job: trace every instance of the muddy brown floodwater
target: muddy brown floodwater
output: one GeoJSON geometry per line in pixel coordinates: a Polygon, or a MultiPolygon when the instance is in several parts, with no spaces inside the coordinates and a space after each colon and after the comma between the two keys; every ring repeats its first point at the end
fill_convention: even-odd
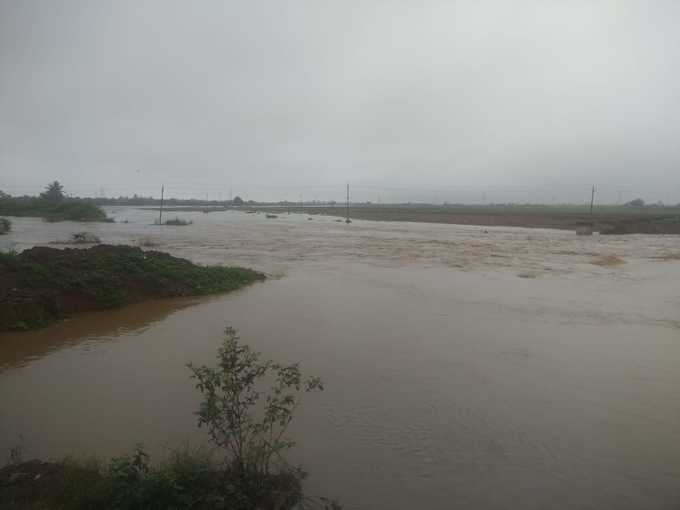
{"type": "Polygon", "coordinates": [[[197,444],[205,439],[191,415],[198,402],[185,362],[211,363],[226,323],[240,329],[243,339],[275,360],[301,361],[304,371],[323,376],[327,390],[305,401],[291,433],[300,442],[292,457],[309,471],[308,492],[340,499],[347,509],[546,509],[678,509],[680,503],[680,238],[669,236],[580,237],[565,231],[356,221],[349,226],[324,216],[282,215],[276,219],[234,212],[179,214],[195,221],[188,227],[150,226],[156,213],[128,208],[110,209],[121,223],[92,225],[70,223],[48,224],[35,219],[13,219],[14,233],[0,238],[1,247],[19,249],[68,238],[71,233],[87,229],[109,243],[135,243],[142,239],[158,243],[158,249],[199,262],[244,264],[268,272],[273,278],[236,293],[208,298],[149,302],[113,311],[84,314],[39,332],[0,335],[0,452],[23,440],[27,456],[51,457],[72,454],[118,455],[140,441],[156,456],[186,441],[197,444]]]}

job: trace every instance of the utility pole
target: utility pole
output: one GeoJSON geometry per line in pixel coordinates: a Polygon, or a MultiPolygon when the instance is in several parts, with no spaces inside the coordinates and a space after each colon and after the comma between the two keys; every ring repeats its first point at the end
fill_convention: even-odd
{"type": "Polygon", "coordinates": [[[350,216],[350,199],[349,182],[347,183],[346,204],[346,218],[345,222],[348,224],[351,223],[350,216]]]}
{"type": "Polygon", "coordinates": [[[593,214],[594,198],[596,189],[594,184],[592,187],[591,193],[590,212],[591,216],[593,214]]]}
{"type": "Polygon", "coordinates": [[[162,217],[164,198],[164,185],[162,185],[161,194],[161,200],[159,212],[159,225],[162,225],[162,217]]]}

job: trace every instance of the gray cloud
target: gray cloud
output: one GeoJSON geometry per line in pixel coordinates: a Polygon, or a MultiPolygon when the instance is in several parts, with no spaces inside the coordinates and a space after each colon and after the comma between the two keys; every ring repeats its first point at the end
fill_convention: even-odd
{"type": "Polygon", "coordinates": [[[153,194],[163,181],[176,196],[226,196],[231,185],[236,193],[258,199],[341,198],[345,181],[352,181],[356,199],[411,200],[581,200],[596,182],[605,201],[642,195],[649,200],[680,201],[678,132],[680,37],[680,5],[672,1],[598,1],[340,2],[178,1],[0,0],[0,188],[14,193],[33,192],[50,179],[60,178],[73,193],[153,194]]]}

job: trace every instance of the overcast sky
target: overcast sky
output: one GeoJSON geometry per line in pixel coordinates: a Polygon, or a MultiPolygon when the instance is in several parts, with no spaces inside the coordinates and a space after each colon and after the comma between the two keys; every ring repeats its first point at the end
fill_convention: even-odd
{"type": "Polygon", "coordinates": [[[602,200],[614,202],[641,196],[649,200],[680,201],[680,2],[655,0],[520,1],[288,1],[0,0],[0,189],[15,194],[37,192],[48,180],[59,179],[70,193],[83,195],[158,194],[162,182],[173,196],[227,198],[230,192],[253,199],[340,199],[349,180],[356,200],[499,201],[585,201],[594,183],[602,200]]]}

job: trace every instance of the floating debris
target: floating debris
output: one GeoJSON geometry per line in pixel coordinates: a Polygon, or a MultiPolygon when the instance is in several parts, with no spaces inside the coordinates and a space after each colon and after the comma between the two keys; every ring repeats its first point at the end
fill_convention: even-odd
{"type": "Polygon", "coordinates": [[[625,260],[617,256],[611,255],[606,256],[601,256],[596,258],[591,261],[592,264],[605,267],[617,266],[625,264],[625,260]]]}
{"type": "Polygon", "coordinates": [[[94,234],[86,232],[79,232],[71,235],[70,239],[63,241],[55,241],[50,244],[100,244],[101,242],[100,238],[94,234]]]}

